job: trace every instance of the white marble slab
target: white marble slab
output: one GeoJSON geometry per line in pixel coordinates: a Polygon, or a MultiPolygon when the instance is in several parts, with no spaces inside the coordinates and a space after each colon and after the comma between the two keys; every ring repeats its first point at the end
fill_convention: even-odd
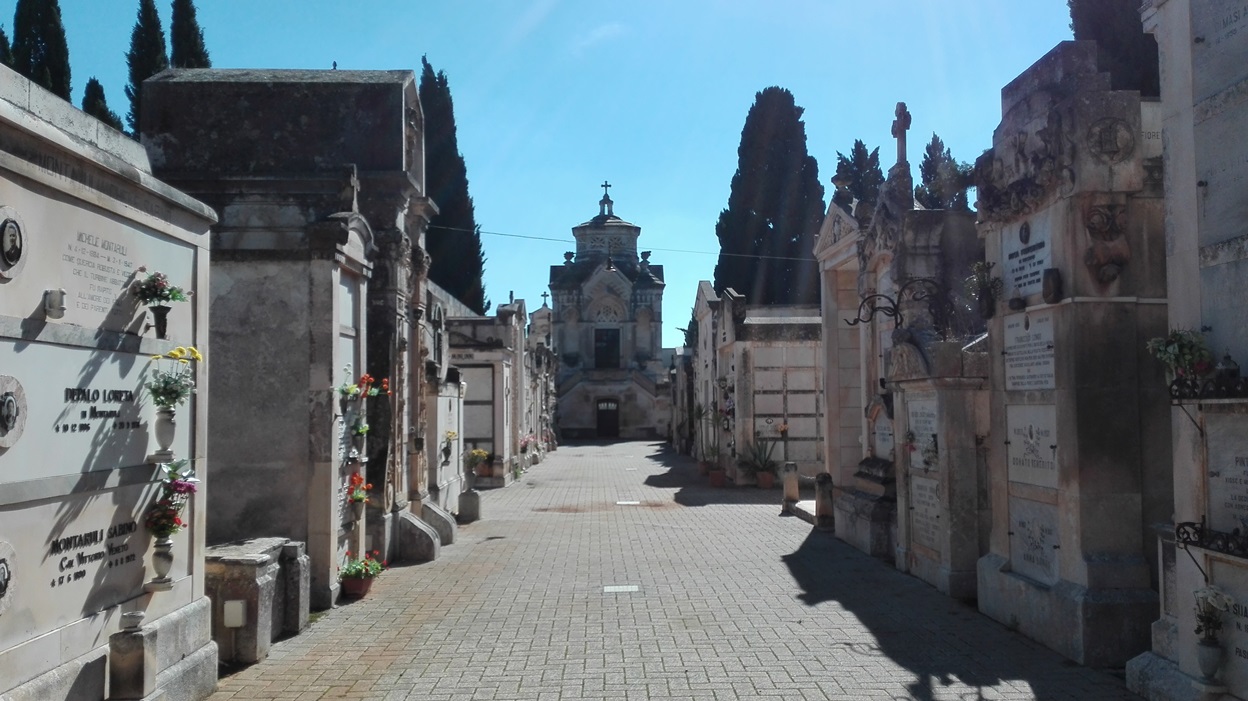
{"type": "Polygon", "coordinates": [[[1041,311],[1008,315],[1004,318],[1004,357],[1006,390],[1038,390],[1055,388],[1054,339],[1054,311],[1050,309],[1041,311]]]}
{"type": "Polygon", "coordinates": [[[1007,450],[1008,472],[1010,481],[1052,488],[1056,488],[1058,484],[1057,459],[1056,405],[1013,405],[1007,407],[1007,450]]]}

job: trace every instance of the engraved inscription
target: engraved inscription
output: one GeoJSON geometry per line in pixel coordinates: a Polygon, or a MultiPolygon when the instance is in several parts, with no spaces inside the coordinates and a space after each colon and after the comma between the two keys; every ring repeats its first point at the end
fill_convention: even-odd
{"type": "Polygon", "coordinates": [[[1054,356],[1053,310],[1039,312],[1009,315],[1005,317],[1004,352],[1006,390],[1026,390],[1053,389],[1055,385],[1054,356]]]}

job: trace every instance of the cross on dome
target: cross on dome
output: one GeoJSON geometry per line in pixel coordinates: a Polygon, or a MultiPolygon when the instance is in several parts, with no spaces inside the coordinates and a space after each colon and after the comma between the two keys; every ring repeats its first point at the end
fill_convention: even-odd
{"type": "Polygon", "coordinates": [[[613,186],[605,179],[604,182],[600,185],[604,190],[604,195],[600,202],[600,212],[599,216],[613,216],[613,202],[609,196],[609,188],[613,186]]]}

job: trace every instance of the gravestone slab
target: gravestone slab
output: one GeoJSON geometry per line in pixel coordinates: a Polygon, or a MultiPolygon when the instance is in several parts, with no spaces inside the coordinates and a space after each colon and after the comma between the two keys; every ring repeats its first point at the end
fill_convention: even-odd
{"type": "Polygon", "coordinates": [[[1057,548],[1059,544],[1057,511],[1056,506],[1011,496],[1009,501],[1011,564],[1015,572],[1041,583],[1049,585],[1056,584],[1058,579],[1057,548]]]}
{"type": "MultiPolygon", "coordinates": [[[[18,352],[24,342],[0,338],[0,368],[22,382],[26,394],[25,423],[21,438],[8,448],[0,478],[2,484],[144,464],[146,456],[158,448],[150,432],[155,410],[143,385],[157,368],[172,369],[174,361],[154,361],[128,353],[47,344],[39,346],[39,353],[18,352]]],[[[189,404],[177,409],[179,426],[173,445],[174,455],[189,456],[192,424],[189,404]]]]}
{"type": "Polygon", "coordinates": [[[936,456],[942,442],[939,436],[939,421],[938,404],[935,392],[929,391],[907,392],[906,403],[909,432],[913,435],[913,449],[910,454],[910,463],[912,467],[928,470],[936,469],[940,466],[936,456]]]}
{"type": "Polygon", "coordinates": [[[1193,84],[1193,98],[1197,103],[1240,80],[1243,75],[1243,67],[1248,61],[1248,9],[1242,0],[1207,0],[1191,5],[1191,27],[1193,35],[1203,40],[1193,45],[1193,65],[1191,73],[1193,84]]]}
{"type": "Polygon", "coordinates": [[[1205,418],[1206,443],[1208,447],[1208,503],[1209,526],[1216,531],[1230,532],[1236,529],[1248,530],[1248,415],[1206,413],[1205,418]]]}
{"type": "Polygon", "coordinates": [[[1025,297],[1042,292],[1043,270],[1052,266],[1052,245],[1049,228],[1045,222],[1025,221],[1017,225],[1010,225],[1002,232],[1001,253],[1002,257],[1001,268],[1006,298],[1016,296],[1025,297]]]}
{"type": "Polygon", "coordinates": [[[1215,556],[1210,563],[1210,581],[1235,600],[1230,611],[1221,614],[1223,626],[1221,635],[1224,651],[1221,678],[1236,697],[1243,698],[1248,690],[1248,568],[1241,563],[1215,556]]]}
{"type": "MultiPolygon", "coordinates": [[[[23,621],[23,625],[0,625],[0,650],[8,649],[86,616],[141,595],[150,570],[144,568],[152,540],[143,524],[144,511],[151,501],[154,485],[144,484],[114,489],[105,500],[94,494],[76,495],[8,512],[0,525],[0,541],[11,544],[6,560],[9,582],[3,598],[10,599],[4,616],[7,621],[23,621]]],[[[186,575],[189,539],[185,531],[174,536],[176,558],[171,576],[177,579],[186,575]]],[[[184,514],[189,521],[193,516],[194,501],[184,514]]]]}
{"type": "Polygon", "coordinates": [[[873,454],[878,457],[891,459],[895,445],[895,440],[893,422],[882,414],[873,422],[872,436],[873,440],[873,454]]]}
{"type": "Polygon", "coordinates": [[[937,552],[941,552],[940,541],[941,526],[940,521],[941,508],[939,495],[940,485],[938,480],[924,477],[912,476],[910,481],[911,531],[912,542],[937,552]]]}
{"type": "Polygon", "coordinates": [[[1007,407],[1007,453],[1009,480],[1043,487],[1056,488],[1058,484],[1057,461],[1056,405],[1013,405],[1007,407]]]}
{"type": "Polygon", "coordinates": [[[1035,312],[1007,315],[1004,320],[1005,370],[1006,390],[1038,390],[1055,388],[1054,354],[1055,355],[1053,313],[1052,309],[1035,312]]]}

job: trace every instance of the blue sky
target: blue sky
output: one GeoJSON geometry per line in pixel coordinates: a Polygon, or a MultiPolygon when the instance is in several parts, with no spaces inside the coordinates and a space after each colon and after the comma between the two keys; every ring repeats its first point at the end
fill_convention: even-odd
{"type": "MultiPolygon", "coordinates": [[[[821,181],[829,192],[837,152],[847,153],[856,138],[879,148],[885,168],[895,159],[890,127],[896,101],[906,101],[913,116],[909,159],[916,177],[922,147],[936,131],[959,160],[971,161],[988,146],[1000,116],[1000,89],[1057,43],[1071,37],[1065,0],[768,0],[633,0],[611,3],[563,0],[197,0],[198,14],[215,68],[296,68],[419,69],[422,54],[448,76],[477,216],[485,235],[487,293],[497,305],[512,293],[538,307],[549,271],[573,245],[570,228],[596,215],[602,180],[611,180],[616,213],[643,228],[639,246],[665,267],[664,346],[679,345],[700,280],[712,278],[717,249],[713,225],[727,201],[742,125],[756,92],[773,84],[790,89],[804,112],[809,152],[819,161],[821,181]],[[559,239],[548,242],[499,234],[559,239]]],[[[125,118],[126,54],[138,0],[60,0],[71,56],[75,105],[91,75],[104,83],[110,106],[125,118]]],[[[0,21],[11,36],[14,0],[0,0],[0,21]]],[[[156,0],[168,33],[170,0],[156,0]]]]}

